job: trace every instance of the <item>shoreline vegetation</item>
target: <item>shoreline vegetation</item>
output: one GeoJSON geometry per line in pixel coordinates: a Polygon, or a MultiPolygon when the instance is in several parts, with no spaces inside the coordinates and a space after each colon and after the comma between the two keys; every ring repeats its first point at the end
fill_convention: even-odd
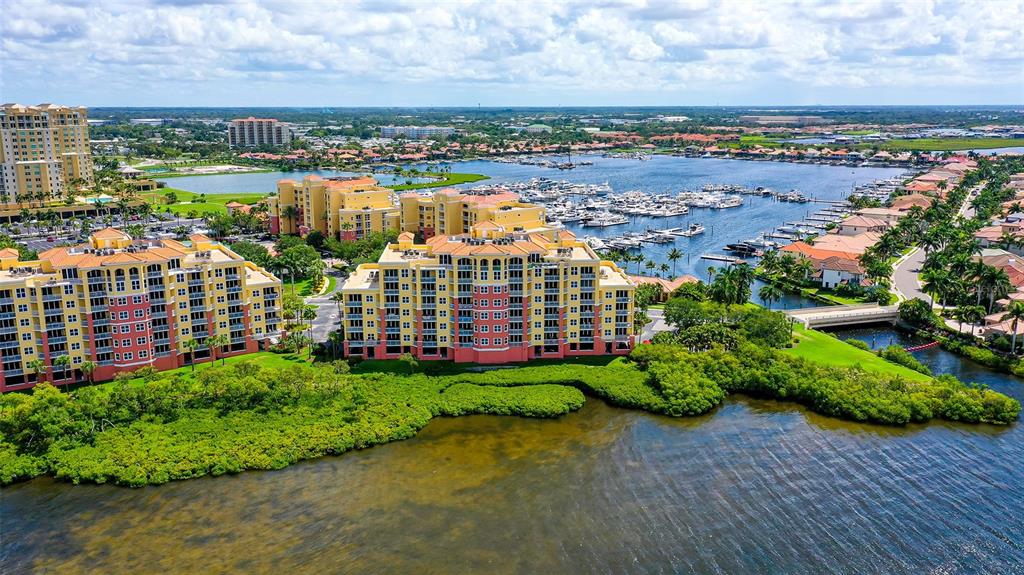
{"type": "Polygon", "coordinates": [[[11,393],[0,397],[0,483],[7,484],[46,474],[65,481],[141,486],[209,475],[282,468],[295,462],[412,437],[434,417],[480,414],[555,417],[580,409],[589,395],[612,405],[675,417],[708,413],[733,393],[797,403],[821,414],[859,422],[899,425],[936,419],[973,423],[1009,424],[1018,418],[1020,403],[984,387],[967,385],[948,375],[933,378],[821,333],[800,330],[793,348],[786,330],[782,346],[765,345],[762,336],[778,340],[781,315],[750,306],[728,306],[708,313],[725,312],[729,323],[692,325],[654,343],[641,345],[627,358],[593,357],[481,371],[472,366],[412,360],[307,363],[299,358],[266,352],[162,373],[148,372],[122,376],[113,382],[63,391],[43,383],[28,393],[11,393]]]}

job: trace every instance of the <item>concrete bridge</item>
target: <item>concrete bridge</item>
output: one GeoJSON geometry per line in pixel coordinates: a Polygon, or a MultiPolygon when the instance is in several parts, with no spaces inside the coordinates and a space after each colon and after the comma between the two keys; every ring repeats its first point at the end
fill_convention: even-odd
{"type": "Polygon", "coordinates": [[[858,304],[854,305],[831,306],[808,308],[784,311],[787,316],[802,323],[806,328],[834,327],[852,325],[885,322],[895,322],[898,317],[898,305],[882,306],[875,304],[858,304]]]}

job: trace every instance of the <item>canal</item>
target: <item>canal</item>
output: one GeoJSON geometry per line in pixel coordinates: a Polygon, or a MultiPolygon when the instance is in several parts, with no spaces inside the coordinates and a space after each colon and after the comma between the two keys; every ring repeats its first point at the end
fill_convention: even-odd
{"type": "MultiPolygon", "coordinates": [[[[735,397],[707,416],[675,419],[613,408],[591,398],[581,411],[553,420],[479,416],[434,420],[415,439],[307,462],[278,471],[199,479],[142,489],[68,485],[41,478],[2,491],[0,559],[6,573],[276,572],[373,573],[567,573],[571,572],[644,573],[1013,573],[1024,563],[1024,433],[1021,426],[934,424],[896,428],[841,422],[781,402],[735,397]]],[[[1023,381],[964,362],[939,348],[915,354],[931,367],[1024,399],[1023,381]]],[[[877,344],[908,343],[886,327],[839,332],[877,344]]]]}

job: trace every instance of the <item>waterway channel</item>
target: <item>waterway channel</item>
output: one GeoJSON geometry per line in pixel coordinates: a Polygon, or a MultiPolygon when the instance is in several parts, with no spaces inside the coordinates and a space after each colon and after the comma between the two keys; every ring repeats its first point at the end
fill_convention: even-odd
{"type": "MultiPolygon", "coordinates": [[[[1024,563],[1024,427],[942,424],[896,428],[841,422],[785,403],[737,397],[704,417],[673,419],[613,408],[591,398],[581,411],[550,421],[481,416],[434,420],[414,439],[296,465],[279,471],[192,480],[145,489],[68,485],[41,478],[5,489],[0,500],[0,563],[5,573],[193,573],[197,572],[446,573],[1018,573],[1024,563]]],[[[960,360],[939,348],[916,354],[924,363],[1024,400],[1024,382],[960,360]]],[[[882,345],[904,338],[884,327],[840,332],[882,345]]]]}

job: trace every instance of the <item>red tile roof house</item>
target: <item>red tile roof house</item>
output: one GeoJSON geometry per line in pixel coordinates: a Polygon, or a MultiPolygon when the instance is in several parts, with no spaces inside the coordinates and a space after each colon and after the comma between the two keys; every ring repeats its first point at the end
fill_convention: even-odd
{"type": "Polygon", "coordinates": [[[838,235],[854,236],[869,232],[883,233],[889,227],[889,223],[885,220],[856,215],[841,222],[838,227],[838,235]]]}
{"type": "Polygon", "coordinates": [[[648,284],[659,285],[662,289],[661,293],[656,301],[663,301],[667,300],[671,293],[684,284],[691,283],[698,283],[699,279],[691,275],[683,275],[674,279],[670,279],[646,276],[640,276],[631,275],[627,276],[638,286],[648,284]]]}
{"type": "Polygon", "coordinates": [[[1016,223],[1002,223],[986,227],[981,229],[975,233],[974,237],[979,240],[979,244],[984,248],[993,247],[998,247],[1019,256],[1024,256],[1024,245],[1018,244],[1010,246],[1007,248],[999,244],[1005,233],[1018,239],[1024,244],[1024,224],[1018,222],[1016,223]]]}
{"type": "Polygon", "coordinates": [[[868,281],[865,276],[865,271],[857,260],[833,256],[821,261],[818,265],[818,272],[813,276],[819,278],[823,288],[834,288],[840,285],[867,285],[868,281]]]}

